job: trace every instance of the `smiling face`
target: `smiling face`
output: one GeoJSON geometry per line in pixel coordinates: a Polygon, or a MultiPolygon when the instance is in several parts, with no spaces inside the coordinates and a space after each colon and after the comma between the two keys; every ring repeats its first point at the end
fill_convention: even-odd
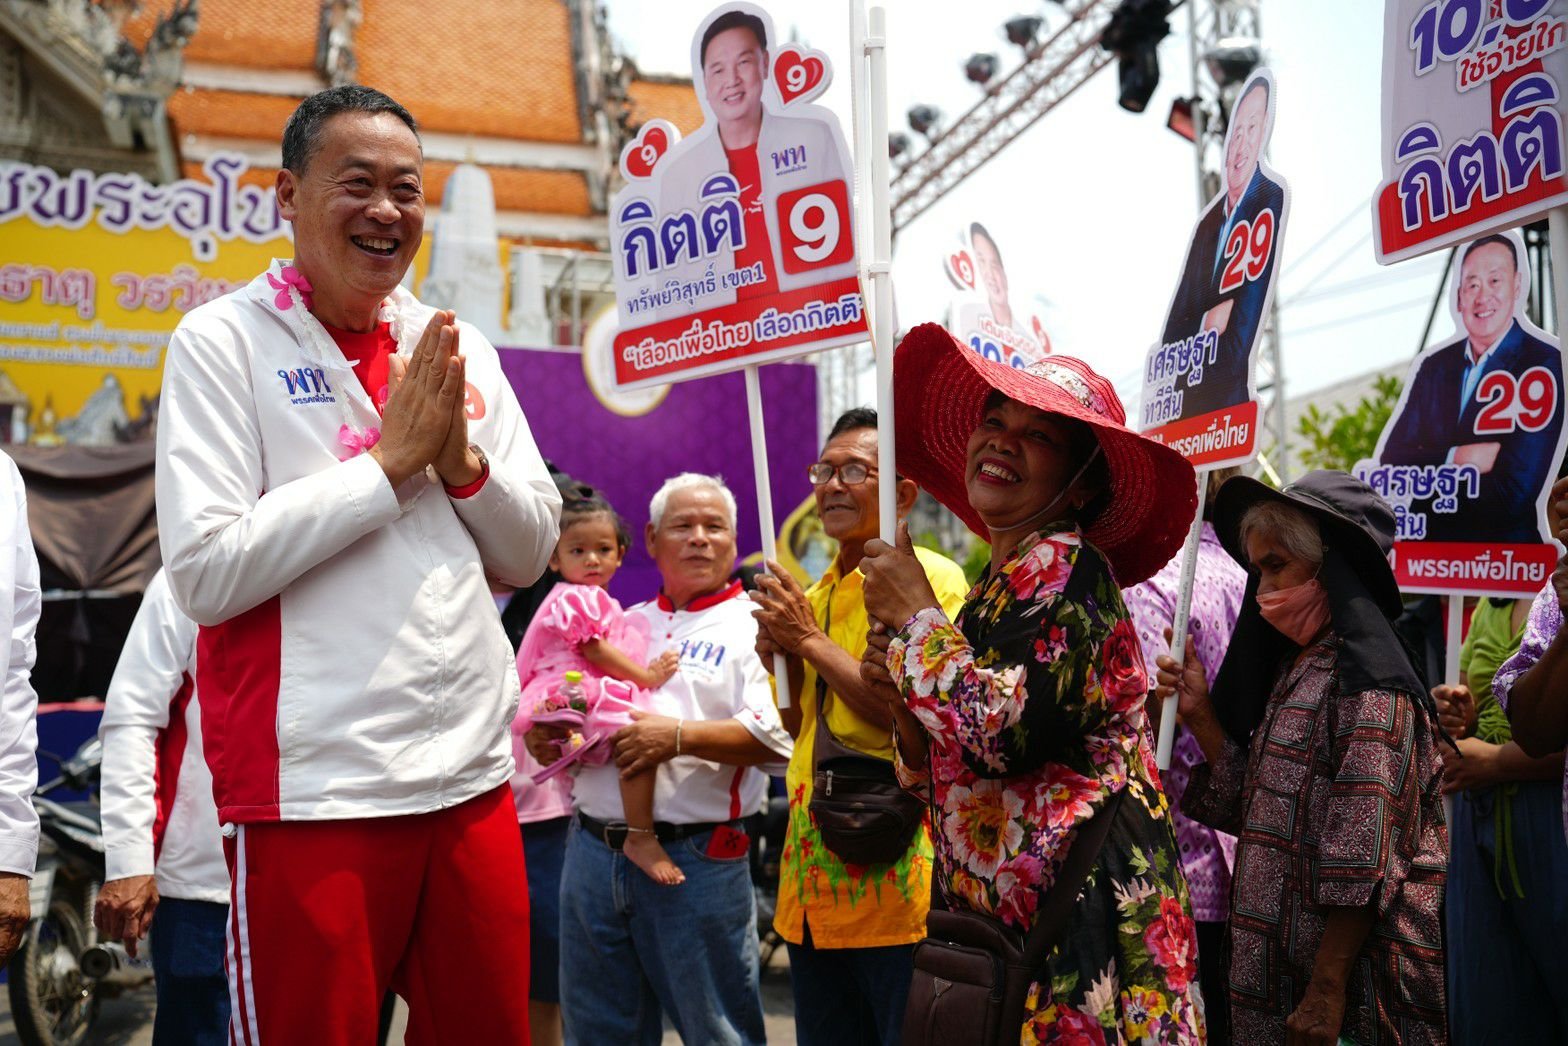
{"type": "Polygon", "coordinates": [[[1513,249],[1501,243],[1489,243],[1468,252],[1461,269],[1458,299],[1460,317],[1467,334],[1475,347],[1483,351],[1496,343],[1509,328],[1513,320],[1514,306],[1521,289],[1521,277],[1516,268],[1513,249]]]}
{"type": "Polygon", "coordinates": [[[1064,487],[1085,462],[1076,448],[1071,421],[1005,398],[987,409],[967,445],[966,488],[970,504],[989,528],[999,533],[1033,522],[1043,524],[1052,520],[1037,518],[1050,507],[1056,520],[1070,517],[1097,492],[1084,489],[1081,481],[1064,491],[1064,487]]]}
{"type": "Polygon", "coordinates": [[[346,113],[333,116],[322,124],[320,144],[301,173],[284,169],[278,174],[277,197],[281,216],[294,225],[295,263],[313,286],[313,311],[326,323],[358,330],[370,329],[381,301],[393,290],[410,266],[421,242],[424,219],[421,148],[412,131],[392,113],[346,113]]]}
{"type": "Polygon", "coordinates": [[[762,92],[767,66],[767,53],[751,30],[743,27],[735,27],[720,32],[709,41],[703,59],[703,77],[706,94],[711,108],[721,127],[734,122],[748,122],[760,120],[762,111],[762,92]]]}
{"type": "Polygon", "coordinates": [[[550,567],[559,572],[567,583],[606,587],[620,565],[624,554],[613,520],[602,513],[580,519],[563,528],[555,550],[550,559],[550,567]]]}
{"type": "Polygon", "coordinates": [[[879,484],[877,472],[877,431],[871,428],[861,428],[845,432],[827,442],[819,458],[820,462],[839,468],[850,463],[858,463],[870,471],[865,481],[846,485],[838,473],[825,484],[814,485],[813,493],[824,533],[841,543],[865,541],[877,536],[879,484]]]}
{"type": "Polygon", "coordinates": [[[717,490],[707,487],[693,487],[674,491],[669,495],[662,518],[656,527],[651,521],[646,528],[647,547],[662,577],[664,591],[677,606],[683,606],[694,597],[718,591],[726,584],[734,568],[736,549],[734,523],[724,500],[717,490]]]}
{"type": "Polygon", "coordinates": [[[1228,198],[1234,206],[1257,168],[1264,141],[1267,119],[1267,91],[1261,88],[1253,88],[1241,99],[1235,110],[1226,146],[1225,171],[1228,198]]]}

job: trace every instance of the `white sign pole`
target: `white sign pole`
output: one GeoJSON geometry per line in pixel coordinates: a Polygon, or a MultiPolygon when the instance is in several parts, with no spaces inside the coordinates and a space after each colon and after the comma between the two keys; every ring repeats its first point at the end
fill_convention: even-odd
{"type": "MultiPolygon", "coordinates": [[[[1462,628],[1465,596],[1461,593],[1450,593],[1447,597],[1445,621],[1445,656],[1444,683],[1456,687],[1460,681],[1460,658],[1462,642],[1462,628]]],[[[1454,816],[1454,800],[1452,796],[1444,796],[1442,802],[1446,823],[1452,825],[1454,816]]]]}
{"type": "Polygon", "coordinates": [[[897,529],[896,500],[897,493],[893,385],[894,324],[891,273],[892,236],[890,202],[890,159],[888,153],[888,104],[886,51],[886,11],[881,5],[870,8],[869,31],[863,44],[869,67],[866,104],[869,121],[869,207],[872,225],[871,261],[868,270],[872,286],[872,336],[875,353],[878,423],[879,515],[882,540],[894,543],[897,529]]]}
{"type": "Polygon", "coordinates": [[[1447,685],[1456,686],[1460,681],[1460,656],[1462,641],[1462,627],[1465,596],[1459,593],[1450,593],[1447,597],[1445,624],[1445,658],[1444,681],[1447,685]]]}
{"type": "Polygon", "coordinates": [[[1556,332],[1560,342],[1565,334],[1565,319],[1568,315],[1568,206],[1548,211],[1548,237],[1551,265],[1556,332]]]}
{"type": "MultiPolygon", "coordinates": [[[[1170,656],[1176,661],[1179,676],[1184,666],[1189,620],[1208,483],[1209,470],[1198,470],[1197,475],[1197,501],[1194,519],[1185,544],[1176,611],[1173,619],[1170,656]]],[[[1164,700],[1160,717],[1156,756],[1158,770],[1163,772],[1170,768],[1174,742],[1177,714],[1177,697],[1174,693],[1164,700]]]]}
{"type": "MultiPolygon", "coordinates": [[[[777,561],[776,538],[759,375],[757,366],[747,366],[744,371],[759,520],[764,558],[770,563],[777,561]]],[[[786,656],[780,652],[774,654],[774,673],[778,708],[790,708],[790,693],[786,656]]]]}
{"type": "Polygon", "coordinates": [[[850,41],[852,60],[849,65],[850,72],[853,161],[855,184],[855,236],[861,249],[857,252],[860,275],[864,286],[869,284],[867,244],[872,243],[870,143],[871,139],[868,109],[868,62],[865,41],[867,33],[867,18],[865,0],[853,0],[851,7],[850,41]]]}

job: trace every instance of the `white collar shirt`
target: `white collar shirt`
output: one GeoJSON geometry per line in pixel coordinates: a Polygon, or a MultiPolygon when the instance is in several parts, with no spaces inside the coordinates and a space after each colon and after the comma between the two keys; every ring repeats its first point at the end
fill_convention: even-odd
{"type": "MultiPolygon", "coordinates": [[[[721,593],[695,600],[688,608],[679,611],[662,598],[632,607],[626,613],[641,616],[648,624],[650,661],[669,649],[680,652],[680,671],[652,695],[649,711],[687,721],[735,719],[779,758],[778,773],[791,754],[792,742],[774,706],[768,673],[755,653],[756,623],[751,615],[754,606],[735,583],[721,593]]],[[[767,775],[763,768],[729,766],[684,755],[659,765],[654,802],[654,820],[675,824],[721,823],[761,811],[767,793],[767,775]]],[[[613,764],[583,768],[574,781],[573,794],[576,809],[593,818],[610,822],[624,819],[617,767],[613,764]]]]}

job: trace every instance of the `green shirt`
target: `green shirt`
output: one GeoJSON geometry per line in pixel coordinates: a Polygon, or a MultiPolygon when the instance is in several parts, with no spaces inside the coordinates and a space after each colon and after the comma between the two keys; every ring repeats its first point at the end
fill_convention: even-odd
{"type": "Polygon", "coordinates": [[[1512,736],[1506,713],[1497,702],[1492,691],[1493,678],[1498,670],[1519,648],[1523,635],[1525,621],[1516,629],[1512,626],[1513,600],[1508,600],[1499,605],[1487,598],[1481,600],[1472,614],[1469,632],[1460,651],[1460,668],[1467,676],[1470,690],[1476,699],[1477,717],[1476,736],[1492,744],[1501,745],[1511,740],[1512,736]]]}

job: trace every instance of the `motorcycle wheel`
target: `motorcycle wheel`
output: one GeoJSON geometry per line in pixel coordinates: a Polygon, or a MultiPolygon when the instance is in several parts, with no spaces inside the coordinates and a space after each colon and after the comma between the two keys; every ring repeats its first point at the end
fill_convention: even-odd
{"type": "Polygon", "coordinates": [[[31,922],[17,951],[8,966],[9,996],[17,1036],[25,1046],[76,1046],[86,1041],[98,1011],[98,1000],[89,983],[81,976],[76,957],[91,943],[80,913],[65,900],[56,898],[43,918],[31,922]]]}

